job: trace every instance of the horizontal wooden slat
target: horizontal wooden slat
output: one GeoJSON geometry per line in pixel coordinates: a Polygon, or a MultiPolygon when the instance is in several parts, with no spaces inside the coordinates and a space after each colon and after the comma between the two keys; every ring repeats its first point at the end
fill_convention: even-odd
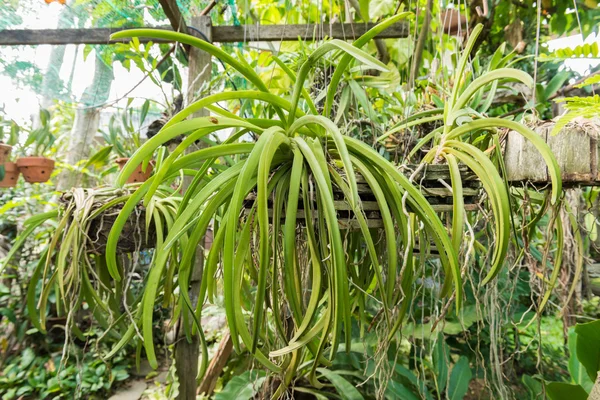
{"type": "MultiPolygon", "coordinates": [[[[371,23],[367,24],[337,24],[328,25],[317,25],[313,24],[303,25],[258,25],[236,26],[213,26],[212,37],[213,42],[225,43],[230,42],[268,41],[295,41],[299,39],[306,40],[318,40],[328,37],[340,39],[354,39],[360,36],[376,24],[371,23]]],[[[6,30],[0,31],[0,46],[17,45],[37,45],[46,44],[55,45],[78,44],[90,44],[95,45],[115,43],[120,41],[109,41],[110,34],[129,28],[88,28],[86,29],[56,29],[34,30],[6,30]]],[[[402,38],[408,36],[408,24],[399,23],[393,25],[376,37],[383,38],[402,38]]],[[[151,39],[141,38],[140,42],[147,42],[151,39]]],[[[158,29],[172,29],[163,27],[158,29]]]]}
{"type": "MultiPolygon", "coordinates": [[[[428,181],[437,181],[442,179],[450,183],[450,174],[447,164],[432,164],[422,168],[420,172],[419,171],[412,180],[416,184],[428,181]]],[[[477,180],[477,178],[473,172],[464,165],[459,165],[459,169],[463,182],[477,180]]],[[[410,177],[415,170],[420,166],[417,165],[406,166],[400,167],[400,170],[405,176],[410,177]]],[[[356,179],[357,183],[366,183],[365,179],[359,174],[357,174],[356,179]]],[[[343,172],[340,171],[341,176],[345,176],[343,172]]]]}
{"type": "MultiPolygon", "coordinates": [[[[365,211],[371,210],[370,214],[374,214],[376,217],[367,217],[367,224],[369,228],[383,228],[383,222],[380,218],[378,212],[374,211],[377,204],[376,202],[362,202],[367,203],[365,211]]],[[[353,230],[361,228],[356,218],[338,218],[338,224],[341,229],[349,229],[353,230]]],[[[431,205],[435,212],[452,212],[452,205],[445,204],[443,205],[431,205]]],[[[345,211],[349,208],[345,202],[336,201],[336,210],[341,211],[345,211]]],[[[297,220],[301,221],[306,219],[306,215],[305,210],[299,209],[297,212],[297,220]]],[[[464,207],[466,211],[474,211],[478,209],[478,204],[465,204],[464,207]]],[[[273,209],[268,209],[269,218],[272,218],[273,213],[273,209]]],[[[251,209],[247,207],[244,211],[244,215],[248,215],[251,209]]],[[[314,219],[318,218],[318,213],[314,210],[312,213],[314,219]]],[[[283,214],[281,220],[286,219],[283,214]]]]}

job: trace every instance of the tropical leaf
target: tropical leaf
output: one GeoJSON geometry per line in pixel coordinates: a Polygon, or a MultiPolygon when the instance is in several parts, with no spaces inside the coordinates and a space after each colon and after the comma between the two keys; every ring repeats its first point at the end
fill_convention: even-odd
{"type": "Polygon", "coordinates": [[[595,42],[591,44],[588,43],[574,47],[569,47],[561,48],[557,49],[550,53],[546,54],[541,54],[539,57],[539,61],[545,62],[554,61],[563,61],[569,59],[583,58],[587,59],[591,59],[600,58],[600,52],[598,42],[595,42]]]}
{"type": "Polygon", "coordinates": [[[569,359],[568,368],[573,382],[583,387],[586,392],[590,393],[594,384],[587,373],[585,368],[578,358],[577,353],[577,345],[578,335],[576,332],[574,327],[570,327],[568,335],[569,359]]]}
{"type": "Polygon", "coordinates": [[[259,392],[266,378],[266,372],[259,370],[249,370],[251,371],[246,371],[239,375],[233,377],[225,386],[222,391],[219,392],[214,395],[214,400],[250,400],[259,392]]]}
{"type": "Polygon", "coordinates": [[[469,362],[467,358],[461,355],[458,362],[453,366],[448,385],[448,399],[453,400],[462,400],[466,394],[472,377],[472,373],[469,366],[469,362]]]}
{"type": "Polygon", "coordinates": [[[575,384],[571,384],[559,382],[551,382],[545,384],[546,395],[549,400],[588,400],[588,393],[579,385],[575,384]]]}
{"type": "Polygon", "coordinates": [[[577,354],[577,358],[582,365],[584,366],[591,381],[595,382],[597,376],[600,369],[600,320],[587,323],[579,324],[575,325],[575,332],[577,336],[576,344],[577,354]]]}
{"type": "Polygon", "coordinates": [[[336,372],[324,368],[320,368],[316,370],[325,377],[332,383],[336,390],[339,395],[345,400],[364,400],[364,398],[356,388],[342,376],[336,372]]]}

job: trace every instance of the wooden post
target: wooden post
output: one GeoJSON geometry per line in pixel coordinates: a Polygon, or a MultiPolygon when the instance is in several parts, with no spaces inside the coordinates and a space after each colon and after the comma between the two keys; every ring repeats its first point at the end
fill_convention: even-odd
{"type": "MultiPolygon", "coordinates": [[[[196,48],[191,48],[189,55],[189,65],[188,88],[186,95],[187,105],[203,96],[201,96],[200,90],[204,83],[210,83],[212,66],[211,61],[211,55],[196,48]]],[[[189,29],[189,34],[193,35],[201,39],[212,41],[212,24],[209,16],[192,17],[191,27],[195,29],[189,29]]],[[[206,116],[210,114],[205,110],[201,110],[192,115],[193,117],[206,116]]]]}
{"type": "Polygon", "coordinates": [[[588,400],[600,400],[600,374],[599,374],[590,394],[588,398],[588,400]]]}
{"type": "Polygon", "coordinates": [[[208,367],[205,375],[198,389],[198,393],[206,396],[210,396],[212,395],[219,377],[221,374],[233,350],[233,345],[230,333],[228,332],[224,334],[224,335],[215,354],[212,359],[208,367]]]}
{"type": "MultiPolygon", "coordinates": [[[[190,343],[186,338],[183,323],[183,319],[179,319],[178,330],[175,351],[175,361],[179,386],[178,400],[195,400],[196,396],[199,353],[199,338],[195,335],[190,343]]],[[[210,54],[191,47],[189,53],[189,62],[187,104],[197,99],[200,88],[206,83],[210,82],[212,65],[210,54]]],[[[193,306],[197,304],[202,275],[204,258],[204,247],[201,243],[196,250],[195,262],[191,275],[189,292],[193,306]]],[[[212,23],[209,16],[192,17],[191,26],[203,34],[199,34],[193,29],[188,32],[205,40],[211,40],[212,23]]],[[[196,117],[209,115],[206,109],[192,115],[196,117]]],[[[184,189],[191,183],[187,179],[184,183],[184,189]]]]}

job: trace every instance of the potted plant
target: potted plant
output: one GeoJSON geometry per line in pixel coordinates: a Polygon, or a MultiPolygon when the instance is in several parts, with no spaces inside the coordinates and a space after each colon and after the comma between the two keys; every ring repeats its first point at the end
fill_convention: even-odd
{"type": "MultiPolygon", "coordinates": [[[[110,117],[107,132],[102,131],[102,135],[107,144],[112,145],[113,150],[117,153],[118,157],[115,161],[121,171],[129,160],[131,155],[141,146],[140,130],[149,110],[149,101],[146,101],[141,108],[139,117],[138,128],[134,127],[133,109],[129,108],[121,113],[117,113],[110,117]]],[[[134,170],[128,177],[126,183],[137,183],[144,182],[149,178],[153,171],[154,161],[139,163],[134,170]]]]}
{"type": "Polygon", "coordinates": [[[16,184],[18,179],[19,173],[15,163],[8,161],[13,147],[17,143],[18,139],[19,126],[13,121],[0,121],[0,187],[14,187],[16,184]]]}
{"type": "Polygon", "coordinates": [[[24,148],[31,148],[32,155],[17,159],[16,164],[20,173],[22,173],[26,181],[30,183],[42,183],[48,181],[55,166],[55,161],[44,156],[52,146],[56,139],[55,135],[50,131],[50,113],[43,108],[40,112],[40,127],[30,131],[29,135],[25,143],[24,148]]]}

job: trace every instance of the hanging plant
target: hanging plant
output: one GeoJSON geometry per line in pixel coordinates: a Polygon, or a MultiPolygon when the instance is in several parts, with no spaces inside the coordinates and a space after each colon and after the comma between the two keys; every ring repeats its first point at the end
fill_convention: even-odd
{"type": "MultiPolygon", "coordinates": [[[[123,307],[134,295],[129,284],[114,284],[106,267],[105,254],[106,241],[112,224],[122,206],[131,196],[130,190],[104,187],[91,189],[76,188],[62,194],[60,199],[61,207],[57,210],[34,216],[24,222],[24,230],[18,237],[3,262],[5,267],[36,229],[44,223],[54,223],[55,227],[29,283],[27,298],[28,312],[35,327],[42,332],[46,332],[46,311],[49,297],[54,293],[58,309],[63,311],[67,319],[66,326],[78,336],[83,337],[73,317],[86,303],[95,320],[105,330],[118,329],[125,330],[128,325],[123,307]],[[41,281],[41,294],[37,297],[38,285],[41,281]]],[[[123,228],[123,235],[119,238],[115,254],[138,252],[162,240],[164,230],[169,228],[170,222],[174,219],[180,198],[169,189],[158,189],[146,208],[139,206],[131,213],[123,228]]],[[[117,268],[123,274],[126,266],[119,262],[117,268]]],[[[115,332],[109,332],[114,338],[115,332]]]]}
{"type": "MultiPolygon", "coordinates": [[[[123,111],[111,116],[106,131],[102,131],[102,135],[105,141],[119,157],[115,161],[120,171],[129,160],[131,156],[140,146],[142,142],[140,133],[149,111],[150,105],[150,101],[146,100],[139,111],[138,121],[134,124],[134,109],[130,107],[133,98],[128,99],[127,108],[123,111]]],[[[138,183],[146,181],[153,171],[155,161],[149,160],[138,165],[136,169],[128,178],[127,183],[138,183]]]]}
{"type": "MultiPolygon", "coordinates": [[[[200,320],[205,302],[214,302],[221,287],[227,320],[235,350],[250,352],[265,368],[283,377],[274,397],[282,394],[296,377],[306,377],[315,388],[323,386],[319,381],[320,367],[329,365],[339,349],[350,349],[352,331],[357,323],[363,333],[367,324],[376,322],[383,333],[382,346],[391,343],[404,321],[416,283],[415,270],[420,267],[412,253],[417,243],[423,249],[433,243],[438,251],[443,282],[439,294],[459,311],[463,300],[460,252],[464,223],[464,213],[459,162],[464,163],[481,179],[496,219],[496,240],[492,266],[484,282],[492,280],[502,265],[508,244],[508,197],[505,186],[489,156],[469,141],[473,134],[505,126],[518,131],[534,142],[543,153],[552,171],[554,203],[560,197],[560,175],[556,173],[556,163],[547,146],[519,124],[499,119],[482,118],[458,125],[472,96],[505,75],[527,82],[525,75],[503,70],[475,80],[462,91],[457,84],[446,107],[437,117],[446,124],[426,138],[435,143],[424,162],[448,162],[453,192],[453,220],[450,232],[416,185],[394,165],[365,143],[344,134],[330,117],[340,83],[352,62],[373,70],[386,71],[386,66],[360,48],[390,25],[409,15],[404,13],[383,21],[351,44],[338,40],[329,40],[310,53],[297,72],[282,68],[295,85],[290,101],[269,92],[268,87],[246,63],[193,36],[161,30],[137,29],[115,33],[112,38],[152,37],[192,45],[227,63],[254,85],[257,89],[218,93],[202,98],[177,114],[135,152],[120,172],[117,184],[123,186],[136,168],[166,143],[183,134],[186,138],[157,166],[154,175],[121,200],[123,205],[111,228],[103,255],[96,262],[96,268],[103,268],[103,290],[117,293],[128,277],[116,258],[120,239],[133,212],[142,204],[147,214],[158,209],[159,200],[171,198],[160,193],[183,171],[195,174],[182,199],[170,204],[170,210],[154,217],[158,235],[142,295],[127,302],[132,315],[115,315],[118,322],[107,329],[121,338],[108,357],[133,341],[143,346],[151,366],[157,367],[153,333],[155,304],[176,301],[176,311],[193,324],[183,324],[189,335],[200,335],[203,352],[200,375],[206,370],[208,358],[200,320]],[[305,87],[310,70],[326,55],[335,61],[321,114],[305,87]],[[202,272],[202,279],[197,303],[193,303],[188,290],[197,247],[212,223],[215,237],[202,272]],[[228,100],[264,102],[266,118],[244,118],[216,106],[228,100]],[[378,206],[382,238],[375,234],[370,216],[363,206],[356,177],[365,181],[378,206]],[[186,154],[191,145],[215,133],[232,132],[226,141],[186,154]],[[350,212],[357,229],[341,224],[336,202],[342,202],[350,212]],[[185,120],[201,109],[208,109],[215,115],[185,120]],[[259,138],[254,143],[240,142],[240,138],[249,133],[259,138]],[[368,322],[367,308],[378,315],[368,322]],[[166,229],[159,232],[160,221],[166,222],[166,229]],[[224,169],[220,159],[228,159],[224,169]]],[[[48,279],[49,263],[42,265],[37,279],[57,282],[63,296],[79,282],[85,282],[85,270],[66,267],[60,256],[48,279]]],[[[462,81],[467,59],[465,55],[458,66],[456,83],[462,81]]],[[[466,55],[481,27],[476,28],[466,48],[466,55]]],[[[102,301],[91,293],[88,302],[93,305],[102,301]]],[[[60,241],[70,240],[64,229],[60,241]]]]}
{"type": "MultiPolygon", "coordinates": [[[[518,122],[500,118],[490,118],[483,114],[490,106],[495,92],[501,80],[517,80],[532,88],[534,83],[530,75],[523,71],[504,67],[511,57],[502,57],[503,47],[495,53],[490,64],[491,70],[469,82],[471,75],[466,69],[470,53],[483,27],[480,23],[472,31],[454,73],[454,86],[451,93],[444,103],[444,107],[414,115],[399,123],[383,135],[377,141],[382,141],[393,134],[414,126],[434,121],[442,121],[442,125],[429,133],[413,148],[409,157],[414,155],[425,145],[430,144],[431,148],[423,158],[422,163],[434,163],[447,162],[452,172],[452,188],[459,188],[463,185],[460,176],[457,172],[459,162],[468,166],[479,178],[489,198],[495,221],[495,243],[491,267],[482,283],[484,284],[496,277],[506,257],[510,239],[510,202],[506,185],[497,168],[487,154],[488,150],[479,147],[489,145],[498,157],[498,162],[503,163],[497,132],[502,128],[512,130],[520,134],[535,146],[546,162],[552,183],[551,204],[558,205],[562,191],[560,168],[550,148],[540,136],[529,128],[518,122]],[[487,94],[487,98],[482,105],[483,94],[487,94]]],[[[453,214],[452,233],[455,250],[460,251],[462,234],[464,230],[464,212],[462,208],[462,192],[456,189],[453,194],[453,214]]]]}
{"type": "MultiPolygon", "coordinates": [[[[148,284],[136,314],[143,333],[143,343],[151,365],[156,366],[152,330],[152,314],[167,267],[175,262],[183,309],[195,322],[195,330],[202,333],[199,323],[205,300],[214,300],[220,260],[222,264],[223,290],[227,319],[235,348],[248,350],[267,368],[276,373],[286,371],[278,394],[284,390],[296,374],[306,374],[313,385],[320,387],[316,374],[319,365],[328,365],[342,342],[349,349],[353,315],[363,316],[368,296],[377,299],[390,341],[401,324],[409,303],[413,286],[413,249],[417,235],[429,237],[436,245],[445,276],[441,296],[453,296],[458,310],[462,299],[462,282],[456,244],[462,239],[462,231],[455,229],[451,238],[437,215],[418,189],[392,164],[367,145],[343,134],[328,117],[343,73],[352,62],[360,62],[370,69],[385,70],[385,66],[360,49],[379,32],[406,15],[400,15],[381,23],[351,45],[337,40],[326,42],[309,55],[297,74],[284,70],[295,84],[291,102],[270,94],[262,81],[248,66],[209,44],[193,37],[165,31],[135,30],[120,32],[114,38],[147,36],[173,40],[195,46],[219,58],[237,70],[260,90],[213,94],[189,106],[167,123],[157,135],[143,145],[121,172],[118,183],[123,184],[136,165],[164,143],[181,134],[188,135],[157,171],[130,199],[115,223],[107,247],[107,265],[115,281],[122,279],[111,255],[128,212],[143,198],[147,201],[162,182],[174,173],[174,165],[184,166],[192,161],[207,160],[186,193],[171,229],[159,248],[148,277],[148,284]],[[332,51],[336,51],[337,67],[329,84],[323,115],[318,115],[313,101],[304,88],[309,71],[320,58],[332,51]],[[195,309],[189,299],[188,286],[196,247],[212,220],[219,221],[204,270],[199,300],[195,309]],[[213,107],[218,101],[248,99],[266,102],[274,111],[278,119],[245,119],[213,107]],[[369,219],[362,207],[356,181],[357,173],[364,178],[376,199],[381,215],[385,240],[376,241],[369,227],[369,219]],[[333,196],[334,191],[341,192],[359,227],[358,232],[341,232],[333,196]],[[179,157],[192,143],[212,133],[231,128],[238,129],[225,143],[179,157]],[[245,154],[231,167],[211,178],[208,173],[215,158],[245,154]],[[218,115],[184,121],[189,115],[206,107],[218,115]],[[259,136],[257,143],[235,143],[247,131],[259,136]],[[246,208],[245,200],[250,192],[254,193],[252,205],[246,208]],[[305,214],[305,225],[298,226],[298,212],[305,214]],[[173,249],[179,249],[179,259],[174,258],[173,249]]],[[[121,347],[133,337],[136,328],[131,326],[120,342],[121,347]]],[[[455,195],[456,215],[461,216],[459,195],[455,195]]],[[[458,163],[452,163],[451,168],[454,183],[458,163]]]]}

